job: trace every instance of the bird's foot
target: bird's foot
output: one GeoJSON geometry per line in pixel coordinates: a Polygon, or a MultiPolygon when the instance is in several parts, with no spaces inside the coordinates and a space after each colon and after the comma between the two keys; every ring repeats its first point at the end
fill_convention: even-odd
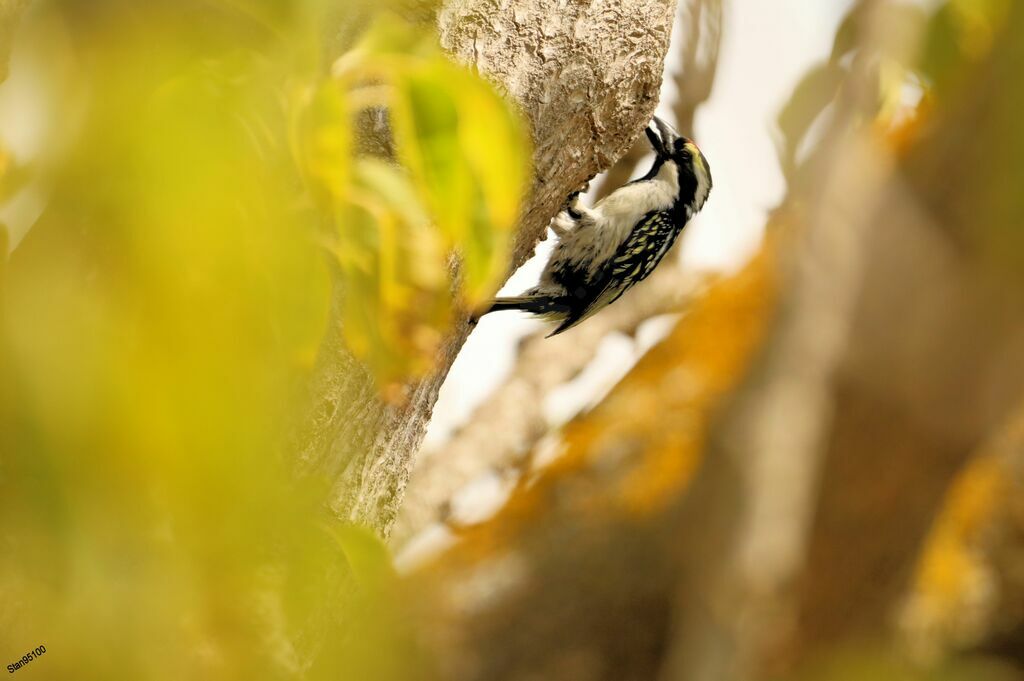
{"type": "Polygon", "coordinates": [[[581,187],[570,193],[566,201],[565,210],[574,220],[578,220],[583,216],[579,206],[580,196],[589,190],[589,181],[585,181],[581,187]]]}

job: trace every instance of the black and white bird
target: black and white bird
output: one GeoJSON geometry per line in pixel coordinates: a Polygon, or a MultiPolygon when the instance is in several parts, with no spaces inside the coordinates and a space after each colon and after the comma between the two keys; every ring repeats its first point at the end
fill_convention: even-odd
{"type": "Polygon", "coordinates": [[[615,301],[633,286],[647,277],[656,268],[688,221],[703,207],[712,187],[712,179],[706,158],[692,141],[678,134],[660,118],[656,117],[645,131],[656,155],[653,165],[646,175],[619,188],[589,209],[581,205],[578,192],[571,196],[566,208],[553,219],[551,227],[559,239],[543,271],[538,285],[519,296],[497,298],[485,313],[506,310],[521,310],[561,323],[550,335],[556,335],[574,326],[615,301]]]}

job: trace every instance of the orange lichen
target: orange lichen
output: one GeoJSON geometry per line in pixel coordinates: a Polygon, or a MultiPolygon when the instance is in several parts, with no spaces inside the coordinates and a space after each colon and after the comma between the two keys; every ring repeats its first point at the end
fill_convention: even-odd
{"type": "Polygon", "coordinates": [[[951,635],[956,638],[977,635],[977,612],[988,607],[984,600],[991,568],[987,560],[989,530],[1005,516],[1015,483],[1004,454],[1024,439],[1024,411],[960,472],[950,489],[922,550],[903,617],[909,633],[917,638],[926,637],[928,646],[932,648],[948,643],[945,638],[951,635]]]}
{"type": "Polygon", "coordinates": [[[1005,474],[1001,462],[991,456],[981,456],[973,461],[957,479],[931,533],[916,575],[917,587],[940,601],[947,602],[955,601],[962,592],[968,566],[973,562],[971,545],[977,543],[979,534],[991,520],[1000,503],[1005,484],[1005,474]]]}
{"type": "Polygon", "coordinates": [[[933,114],[935,105],[934,96],[927,91],[922,97],[920,102],[915,107],[904,107],[898,110],[895,116],[877,120],[875,124],[877,135],[885,146],[899,158],[903,158],[920,143],[921,136],[933,114]]]}
{"type": "MultiPolygon", "coordinates": [[[[721,281],[700,301],[666,341],[651,351],[614,391],[615,401],[606,400],[587,421],[577,427],[604,429],[603,442],[589,451],[592,458],[601,456],[602,448],[635,442],[638,456],[614,488],[615,501],[627,511],[644,515],[657,512],[681,493],[697,468],[714,412],[724,396],[730,393],[743,377],[764,337],[774,306],[774,261],[767,247],[739,275],[721,281]],[[627,411],[629,418],[615,420],[616,409],[627,411]]],[[[576,429],[570,429],[566,438],[573,443],[576,429]]]]}

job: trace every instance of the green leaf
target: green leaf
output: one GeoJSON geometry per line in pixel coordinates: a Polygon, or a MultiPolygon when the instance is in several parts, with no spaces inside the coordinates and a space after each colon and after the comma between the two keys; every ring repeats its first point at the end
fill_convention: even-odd
{"type": "Polygon", "coordinates": [[[432,208],[438,227],[463,257],[464,295],[473,303],[491,294],[505,271],[508,246],[516,224],[528,174],[529,145],[518,115],[488,84],[477,76],[441,58],[408,73],[404,81],[404,101],[396,110],[395,120],[400,154],[427,193],[426,200],[432,208]]]}
{"type": "MultiPolygon", "coordinates": [[[[307,157],[327,160],[309,163],[319,181],[335,188],[330,194],[336,205],[338,243],[335,250],[343,271],[345,335],[353,352],[371,366],[383,391],[429,369],[439,343],[451,321],[455,296],[472,306],[493,294],[506,271],[509,250],[529,174],[530,146],[520,116],[482,77],[452,62],[426,33],[390,17],[378,20],[358,47],[335,64],[335,81],[355,114],[360,107],[386,106],[397,163],[363,158],[350,163],[347,178],[335,171],[331,153],[306,153],[307,157]],[[453,296],[451,256],[458,256],[461,290],[453,296]]],[[[336,105],[324,119],[340,116],[344,109],[336,105]]],[[[313,147],[330,151],[341,147],[321,144],[313,147]]],[[[309,126],[314,132],[326,126],[309,126]]]]}

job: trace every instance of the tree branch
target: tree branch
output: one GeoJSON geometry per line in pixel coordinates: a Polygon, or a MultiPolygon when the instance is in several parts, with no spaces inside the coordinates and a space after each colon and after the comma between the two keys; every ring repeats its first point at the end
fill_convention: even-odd
{"type": "Polygon", "coordinates": [[[551,391],[575,378],[593,359],[602,340],[612,332],[633,333],[643,321],[660,314],[682,311],[687,300],[702,287],[700,275],[684,273],[679,267],[669,265],[658,269],[650,278],[627,293],[619,303],[591,319],[576,332],[548,338],[545,330],[522,341],[511,375],[474,412],[466,425],[437,451],[421,460],[413,473],[394,539],[400,542],[431,522],[440,519],[442,508],[458,489],[487,472],[522,465],[550,428],[544,409],[544,399],[551,391]]]}

